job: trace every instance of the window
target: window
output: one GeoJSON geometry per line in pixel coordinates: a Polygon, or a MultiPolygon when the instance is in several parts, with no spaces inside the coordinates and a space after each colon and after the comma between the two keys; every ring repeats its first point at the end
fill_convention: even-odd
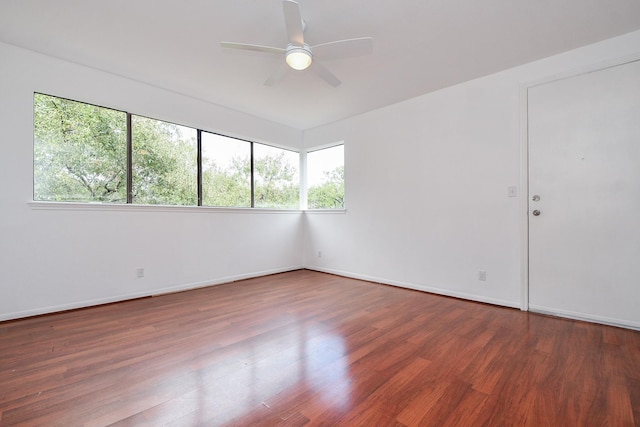
{"type": "Polygon", "coordinates": [[[288,208],[297,209],[299,205],[299,153],[291,151],[254,143],[254,206],[265,208],[288,208]]]}
{"type": "Polygon", "coordinates": [[[42,94],[34,94],[34,201],[47,201],[126,203],[164,205],[278,208],[299,209],[299,152],[292,151],[241,140],[125,112],[42,94]]]}
{"type": "Polygon", "coordinates": [[[34,94],[34,200],[43,201],[63,201],[125,203],[127,191],[126,178],[126,113],[110,109],[41,94],[34,94]]]}
{"type": "Polygon", "coordinates": [[[344,144],[307,153],[307,201],[309,209],[343,209],[345,205],[344,202],[344,144]]]}
{"type": "Polygon", "coordinates": [[[132,193],[133,203],[146,204],[179,205],[198,205],[197,188],[197,130],[161,121],[138,116],[132,116],[132,193]]]}
{"type": "Polygon", "coordinates": [[[202,204],[208,206],[218,206],[251,207],[251,142],[244,141],[202,131],[201,141],[202,153],[202,204]]]}

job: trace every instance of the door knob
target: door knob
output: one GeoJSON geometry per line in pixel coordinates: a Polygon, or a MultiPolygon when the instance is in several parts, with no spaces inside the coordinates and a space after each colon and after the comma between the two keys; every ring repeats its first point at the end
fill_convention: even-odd
{"type": "Polygon", "coordinates": [[[539,211],[541,210],[533,210],[532,214],[535,216],[539,216],[541,212],[539,211]]]}
{"type": "Polygon", "coordinates": [[[538,195],[534,195],[532,198],[532,200],[536,202],[540,200],[540,196],[538,195]]]}

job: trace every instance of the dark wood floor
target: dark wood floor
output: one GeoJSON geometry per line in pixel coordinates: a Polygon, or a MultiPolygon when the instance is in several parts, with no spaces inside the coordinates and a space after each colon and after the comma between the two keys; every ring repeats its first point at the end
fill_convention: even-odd
{"type": "Polygon", "coordinates": [[[183,426],[244,425],[445,426],[627,426],[640,425],[640,332],[544,316],[302,270],[203,289],[15,321],[0,323],[0,426],[183,426]]]}

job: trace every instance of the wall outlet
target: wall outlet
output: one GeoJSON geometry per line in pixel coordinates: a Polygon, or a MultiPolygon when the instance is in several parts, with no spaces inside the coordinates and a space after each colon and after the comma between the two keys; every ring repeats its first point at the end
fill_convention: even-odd
{"type": "Polygon", "coordinates": [[[144,268],[137,268],[136,270],[136,274],[137,278],[143,278],[144,276],[144,268]]]}
{"type": "Polygon", "coordinates": [[[482,270],[478,272],[478,280],[482,281],[486,281],[487,279],[487,272],[482,270]]]}
{"type": "Polygon", "coordinates": [[[317,256],[318,258],[322,258],[322,251],[317,251],[317,256]]]}

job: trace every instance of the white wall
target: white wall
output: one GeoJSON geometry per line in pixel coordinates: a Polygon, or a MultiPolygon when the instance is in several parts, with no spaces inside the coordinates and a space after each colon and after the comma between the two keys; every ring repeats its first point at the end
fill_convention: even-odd
{"type": "Polygon", "coordinates": [[[305,148],[310,148],[336,141],[345,141],[346,213],[305,213],[305,264],[308,268],[488,302],[517,307],[524,304],[523,290],[525,269],[523,252],[526,241],[523,229],[526,219],[524,177],[526,170],[521,164],[521,91],[530,83],[640,52],[640,31],[452,87],[329,125],[306,131],[304,137],[305,148]],[[518,198],[507,198],[508,186],[518,186],[518,198]],[[479,270],[487,271],[487,281],[478,281],[479,270]]]}
{"type": "Polygon", "coordinates": [[[295,148],[301,148],[302,133],[290,128],[106,73],[6,45],[0,44],[0,179],[3,185],[0,206],[0,320],[175,290],[302,267],[302,215],[299,211],[279,212],[184,208],[102,207],[93,205],[72,209],[39,209],[28,201],[32,200],[33,158],[33,91],[65,97],[251,140],[295,148]],[[145,268],[145,278],[135,278],[138,267],[145,268]]]}
{"type": "Polygon", "coordinates": [[[0,320],[208,284],[304,266],[315,269],[516,307],[522,303],[524,222],[520,129],[521,85],[639,52],[640,32],[630,34],[436,92],[304,133],[304,146],[310,148],[344,140],[347,211],[339,213],[235,211],[184,208],[162,209],[126,206],[121,208],[41,209],[29,204],[32,197],[33,91],[37,91],[101,105],[247,139],[292,147],[301,147],[302,134],[296,130],[102,72],[0,44],[0,182],[4,183],[0,200],[0,320]],[[519,198],[507,198],[507,186],[518,185],[519,198]],[[145,277],[137,280],[134,269],[145,267],[145,277]],[[487,271],[487,282],[478,281],[478,270],[487,271]]]}

